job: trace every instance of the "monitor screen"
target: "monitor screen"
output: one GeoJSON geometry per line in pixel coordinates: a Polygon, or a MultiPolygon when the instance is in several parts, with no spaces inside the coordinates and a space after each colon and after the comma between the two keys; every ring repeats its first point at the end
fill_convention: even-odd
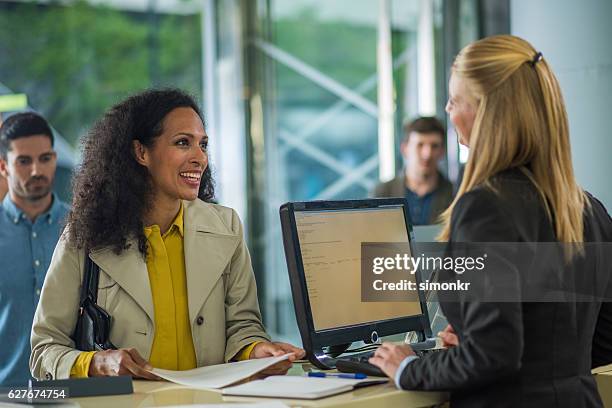
{"type": "Polygon", "coordinates": [[[409,236],[402,206],[351,209],[295,211],[295,221],[309,300],[315,330],[317,331],[411,316],[422,315],[421,303],[417,301],[399,302],[361,302],[361,242],[380,242],[403,243],[409,242],[409,236]]]}

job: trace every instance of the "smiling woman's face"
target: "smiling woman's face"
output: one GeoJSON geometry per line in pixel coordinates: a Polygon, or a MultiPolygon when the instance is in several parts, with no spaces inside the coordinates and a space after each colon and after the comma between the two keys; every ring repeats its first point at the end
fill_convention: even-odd
{"type": "Polygon", "coordinates": [[[202,176],[208,164],[207,148],[208,138],[205,132],[202,120],[192,108],[182,107],[173,110],[164,117],[163,124],[163,130],[161,135],[155,138],[153,146],[149,148],[135,143],[136,156],[139,163],[147,167],[151,176],[155,192],[155,200],[172,201],[182,199],[191,201],[197,199],[202,176]]]}
{"type": "Polygon", "coordinates": [[[448,114],[457,132],[460,143],[468,147],[473,126],[477,111],[478,103],[476,98],[468,87],[468,82],[459,75],[452,73],[449,83],[449,99],[445,109],[448,114]]]}

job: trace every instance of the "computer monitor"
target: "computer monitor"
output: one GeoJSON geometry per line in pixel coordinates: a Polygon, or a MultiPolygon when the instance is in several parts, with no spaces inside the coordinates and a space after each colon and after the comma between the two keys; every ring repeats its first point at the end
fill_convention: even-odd
{"type": "MultiPolygon", "coordinates": [[[[332,368],[335,361],[324,353],[323,348],[358,341],[376,343],[379,337],[412,331],[418,332],[420,341],[432,336],[424,294],[419,292],[419,301],[393,302],[361,302],[361,242],[407,243],[412,251],[412,229],[405,200],[397,198],[359,200],[298,202],[285,203],[280,209],[284,246],[297,321],[304,347],[310,360],[320,368],[332,368]]],[[[420,279],[418,270],[414,277],[418,283],[420,279]]]]}

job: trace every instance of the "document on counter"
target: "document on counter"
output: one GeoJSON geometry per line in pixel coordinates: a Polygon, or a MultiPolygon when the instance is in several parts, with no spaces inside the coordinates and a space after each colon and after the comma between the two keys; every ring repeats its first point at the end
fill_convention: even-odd
{"type": "Polygon", "coordinates": [[[287,398],[292,399],[316,399],[329,396],[348,391],[365,386],[387,383],[389,379],[378,379],[374,380],[368,379],[319,378],[299,376],[271,376],[261,380],[257,380],[231,387],[223,388],[223,395],[262,397],[287,398]]]}
{"type": "Polygon", "coordinates": [[[257,359],[253,359],[229,363],[196,368],[191,370],[177,371],[167,370],[155,368],[149,371],[168,381],[182,385],[195,388],[209,388],[218,389],[229,385],[249,377],[277,363],[288,359],[290,354],[286,354],[282,356],[257,359]]]}

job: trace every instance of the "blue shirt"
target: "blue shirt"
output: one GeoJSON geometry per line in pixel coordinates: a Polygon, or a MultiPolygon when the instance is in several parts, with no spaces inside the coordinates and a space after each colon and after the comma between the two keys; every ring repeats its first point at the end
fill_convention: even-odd
{"type": "Polygon", "coordinates": [[[430,192],[421,197],[408,188],[405,188],[405,197],[408,202],[411,219],[413,225],[428,225],[430,216],[432,199],[435,191],[430,192]]]}
{"type": "Polygon", "coordinates": [[[64,220],[69,208],[54,195],[50,209],[36,218],[35,222],[31,222],[23,212],[15,205],[7,194],[0,207],[0,386],[24,384],[30,377],[29,365],[31,325],[47,269],[64,224],[64,220]]]}

